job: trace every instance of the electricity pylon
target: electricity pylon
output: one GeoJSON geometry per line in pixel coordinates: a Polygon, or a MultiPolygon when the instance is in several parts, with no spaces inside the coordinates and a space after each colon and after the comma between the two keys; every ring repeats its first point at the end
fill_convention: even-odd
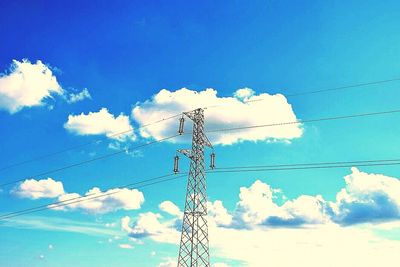
{"type": "MultiPolygon", "coordinates": [[[[190,168],[188,177],[186,197],[183,219],[180,246],[178,261],[178,267],[210,267],[209,252],[209,246],[207,216],[206,174],[205,174],[204,151],[205,146],[212,148],[211,144],[204,132],[204,110],[200,108],[189,112],[182,113],[193,121],[192,146],[192,150],[182,149],[177,151],[190,159],[190,168]]],[[[182,134],[183,130],[184,116],[180,120],[179,133],[182,134]]],[[[174,172],[178,172],[178,155],[175,158],[174,172]]],[[[214,168],[214,162],[215,154],[211,153],[211,168],[214,168]]]]}

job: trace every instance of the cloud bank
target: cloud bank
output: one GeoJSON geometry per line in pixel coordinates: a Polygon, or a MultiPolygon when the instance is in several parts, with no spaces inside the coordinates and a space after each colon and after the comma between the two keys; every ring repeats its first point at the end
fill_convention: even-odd
{"type": "Polygon", "coordinates": [[[13,60],[13,62],[8,73],[4,73],[0,75],[0,108],[5,110],[12,114],[17,112],[26,107],[40,106],[44,104],[44,100],[50,97],[54,94],[62,95],[64,92],[50,68],[39,60],[35,64],[27,60],[17,61],[19,60],[13,60]]]}
{"type": "Polygon", "coordinates": [[[239,196],[240,200],[237,204],[234,216],[235,220],[236,226],[241,227],[250,225],[291,226],[295,226],[315,224],[324,224],[328,222],[337,223],[343,225],[350,225],[362,223],[381,222],[400,219],[400,180],[396,178],[387,176],[380,174],[371,174],[360,171],[356,168],[352,168],[350,174],[344,177],[345,183],[345,187],[338,192],[336,196],[336,201],[325,201],[321,195],[313,196],[303,195],[295,199],[287,201],[281,206],[277,205],[274,200],[275,195],[273,189],[267,184],[257,181],[248,188],[242,186],[239,196]]]}
{"type": "Polygon", "coordinates": [[[352,224],[366,222],[372,222],[385,220],[400,219],[400,180],[393,177],[386,176],[381,174],[370,174],[360,171],[356,168],[352,168],[352,173],[344,178],[346,185],[336,196],[336,203],[331,204],[334,221],[347,225],[352,224]]]}
{"type": "Polygon", "coordinates": [[[99,188],[95,187],[88,191],[83,195],[76,193],[70,193],[64,194],[58,197],[58,201],[63,201],[64,204],[69,204],[64,206],[52,205],[48,206],[56,210],[62,210],[66,211],[81,210],[89,213],[100,214],[106,213],[119,210],[138,210],[144,202],[144,196],[142,192],[136,189],[118,188],[101,191],[99,188]],[[76,202],[75,199],[82,197],[81,202],[76,202]],[[105,196],[93,198],[96,196],[104,195],[105,196]]]}
{"type": "MultiPolygon", "coordinates": [[[[396,267],[400,243],[399,239],[388,239],[377,233],[394,229],[400,230],[400,186],[400,179],[379,174],[369,174],[352,167],[351,174],[344,177],[346,184],[338,193],[335,201],[326,201],[320,196],[303,195],[291,200],[284,200],[282,205],[275,204],[283,193],[258,180],[248,187],[241,187],[236,208],[230,213],[220,200],[208,203],[209,211],[208,221],[211,245],[215,256],[237,262],[241,266],[262,267],[266,265],[266,257],[271,265],[282,267],[297,266],[337,266],[348,267],[357,266],[374,267],[383,264],[390,267],[396,267]]],[[[180,217],[165,220],[159,213],[141,213],[136,221],[128,217],[124,218],[125,227],[123,228],[130,236],[133,232],[136,238],[149,238],[157,242],[178,244],[180,233],[179,227],[180,217]]],[[[176,210],[169,212],[165,207],[161,209],[169,214],[179,214],[176,210]]]]}
{"type": "Polygon", "coordinates": [[[35,199],[46,198],[56,198],[57,202],[62,201],[62,203],[48,206],[54,210],[70,211],[79,210],[90,213],[101,214],[119,210],[138,210],[144,202],[144,196],[142,192],[136,189],[120,188],[116,188],[105,191],[101,191],[97,186],[87,191],[83,196],[77,193],[69,193],[65,192],[61,181],[56,181],[50,178],[40,180],[30,179],[24,181],[11,191],[11,193],[23,198],[35,199]]]}
{"type": "MultiPolygon", "coordinates": [[[[150,122],[178,114],[184,111],[189,111],[201,107],[209,107],[205,112],[206,119],[205,124],[207,130],[264,124],[268,124],[297,121],[297,118],[292,108],[284,96],[280,94],[272,95],[265,93],[256,95],[253,90],[246,88],[240,89],[235,92],[232,97],[221,97],[217,96],[217,91],[213,89],[208,89],[198,92],[184,88],[174,92],[164,89],[145,102],[136,104],[132,111],[132,118],[141,126],[150,122]]],[[[303,131],[301,125],[297,124],[274,127],[268,127],[260,129],[255,128],[232,132],[221,132],[207,134],[214,144],[220,144],[227,145],[243,141],[252,141],[281,140],[288,141],[302,136],[303,131]]],[[[159,139],[176,134],[178,125],[177,120],[166,120],[168,121],[140,129],[140,134],[145,138],[152,138],[159,139]]],[[[190,124],[187,124],[185,130],[190,131],[190,124]]]]}

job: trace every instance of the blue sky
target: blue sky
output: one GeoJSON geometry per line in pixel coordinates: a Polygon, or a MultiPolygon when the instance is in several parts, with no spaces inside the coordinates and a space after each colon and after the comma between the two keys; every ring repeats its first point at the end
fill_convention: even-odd
{"type": "MultiPolygon", "coordinates": [[[[1,140],[0,168],[88,142],[92,144],[22,165],[0,171],[1,183],[22,179],[35,179],[0,188],[0,210],[2,214],[50,203],[74,194],[83,195],[96,186],[105,192],[132,182],[170,173],[176,149],[190,147],[188,142],[164,142],[40,177],[34,175],[168,136],[178,128],[177,118],[140,130],[140,126],[192,108],[214,104],[221,106],[206,110],[206,128],[220,128],[318,118],[399,109],[399,81],[311,95],[289,96],[294,93],[395,78],[400,74],[399,2],[395,1],[331,1],[230,1],[172,1],[99,1],[95,4],[90,1],[49,2],[3,1],[0,5],[0,119],[1,140]],[[112,134],[132,128],[133,134],[113,138],[112,134]],[[260,99],[264,101],[245,104],[245,100],[260,99]]],[[[208,193],[210,201],[211,260],[214,266],[263,266],[258,253],[267,253],[272,265],[286,267],[300,262],[309,266],[327,266],[321,258],[300,254],[304,250],[320,255],[339,255],[335,266],[375,266],[381,257],[388,258],[387,267],[400,249],[400,189],[400,170],[395,166],[366,167],[250,173],[211,174],[208,178],[208,193]],[[365,259],[362,254],[372,251],[371,242],[378,243],[376,253],[365,259]],[[341,240],[349,236],[359,237],[359,241],[341,240]],[[231,240],[251,240],[235,246],[231,240]],[[323,236],[326,241],[321,243],[317,236],[323,236]],[[306,243],[314,249],[297,245],[306,243]]],[[[185,178],[119,194],[126,196],[91,205],[37,212],[0,221],[0,266],[174,266],[178,251],[175,225],[180,219],[175,204],[182,210],[185,196],[185,178]]],[[[398,113],[345,120],[311,123],[227,134],[222,133],[212,136],[219,166],[266,165],[398,158],[398,113]]],[[[182,159],[182,170],[189,163],[182,159]]]]}

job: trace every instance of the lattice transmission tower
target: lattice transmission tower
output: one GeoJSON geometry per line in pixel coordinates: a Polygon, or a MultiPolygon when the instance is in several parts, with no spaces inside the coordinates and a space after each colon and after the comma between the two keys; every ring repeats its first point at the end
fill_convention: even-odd
{"type": "MultiPolygon", "coordinates": [[[[177,151],[190,159],[190,167],[188,177],[186,197],[183,219],[180,245],[178,261],[178,267],[210,267],[208,230],[207,219],[206,175],[205,171],[204,152],[205,146],[212,148],[211,144],[204,132],[204,110],[200,108],[189,112],[184,112],[181,118],[178,133],[183,135],[184,115],[193,121],[192,144],[192,150],[182,149],[177,151]]],[[[174,162],[174,171],[178,173],[178,162],[179,158],[177,155],[174,162]]],[[[211,162],[210,167],[214,169],[215,154],[211,152],[211,162]]]]}

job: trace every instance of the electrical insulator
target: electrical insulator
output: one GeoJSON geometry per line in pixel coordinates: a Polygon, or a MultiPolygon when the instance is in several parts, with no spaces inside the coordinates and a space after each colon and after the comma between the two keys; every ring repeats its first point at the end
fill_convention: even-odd
{"type": "Polygon", "coordinates": [[[173,168],[174,173],[178,173],[179,171],[179,156],[175,156],[174,159],[174,170],[173,168]]]}
{"type": "Polygon", "coordinates": [[[181,136],[183,134],[184,130],[184,117],[181,117],[179,120],[179,124],[180,122],[178,132],[181,136]]]}
{"type": "Polygon", "coordinates": [[[215,153],[213,153],[215,152],[211,153],[210,166],[211,169],[215,169],[215,153]]]}

